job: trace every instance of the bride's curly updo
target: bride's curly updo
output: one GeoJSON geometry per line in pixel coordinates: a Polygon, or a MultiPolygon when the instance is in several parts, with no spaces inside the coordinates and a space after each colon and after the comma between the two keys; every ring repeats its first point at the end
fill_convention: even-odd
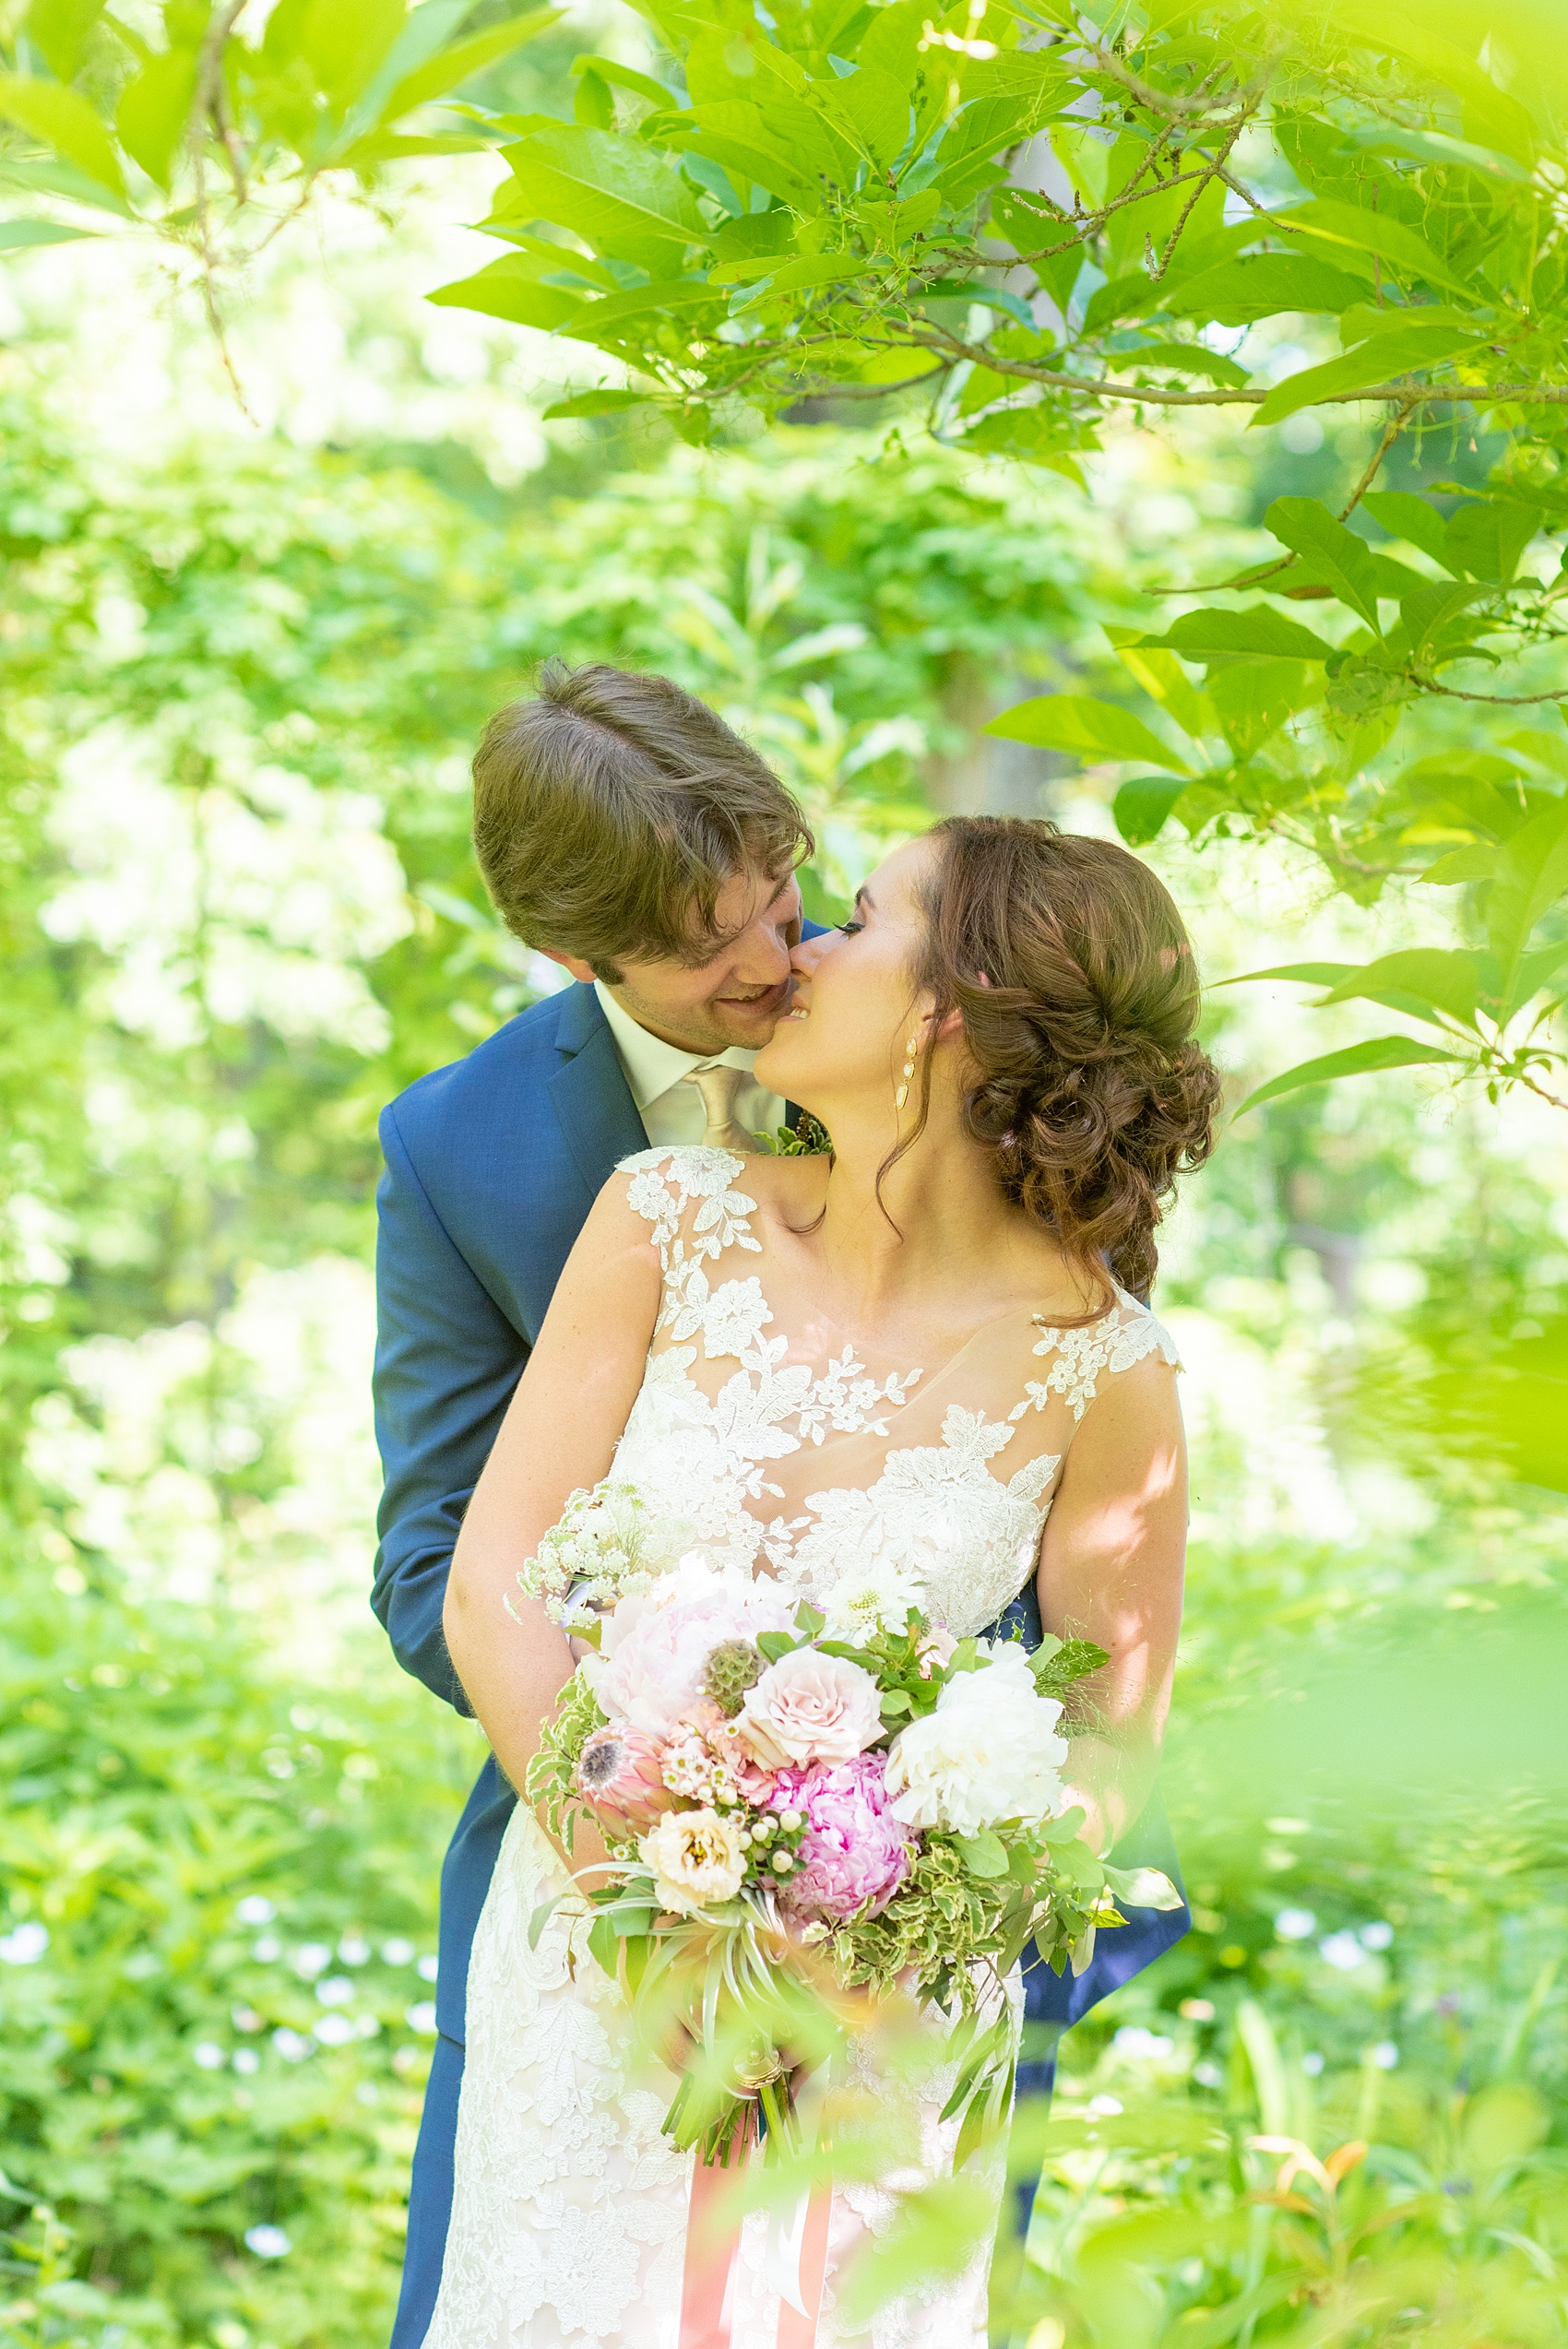
{"type": "Polygon", "coordinates": [[[1172,898],[1151,871],[1116,843],[1062,832],[1047,821],[980,816],[946,818],[932,831],[939,860],[928,894],[929,931],[917,986],[935,996],[935,1023],[956,1007],[975,1074],[961,1101],[968,1133],[992,1148],[1003,1191],[1042,1226],[1099,1287],[1107,1266],[1124,1289],[1146,1293],[1158,1263],[1154,1235],[1179,1171],[1200,1166],[1211,1152],[1220,1079],[1194,1038],[1201,992],[1190,944],[1172,898]]]}

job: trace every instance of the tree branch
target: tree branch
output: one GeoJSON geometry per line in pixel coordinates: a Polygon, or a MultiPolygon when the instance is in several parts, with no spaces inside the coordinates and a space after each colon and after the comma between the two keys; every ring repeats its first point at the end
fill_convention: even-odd
{"type": "Polygon", "coordinates": [[[239,205],[244,205],[248,193],[238,136],[228,116],[223,75],[224,50],[247,0],[227,0],[210,22],[200,44],[194,120],[209,120],[224,152],[239,205]]]}

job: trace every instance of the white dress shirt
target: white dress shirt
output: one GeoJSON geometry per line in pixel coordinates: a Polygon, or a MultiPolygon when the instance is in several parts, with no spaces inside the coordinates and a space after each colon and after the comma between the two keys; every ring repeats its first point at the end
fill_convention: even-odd
{"type": "Polygon", "coordinates": [[[595,980],[595,991],[611,1030],[617,1054],[650,1145],[701,1144],[707,1115],[698,1087],[683,1081],[693,1070],[716,1065],[734,1066],[746,1072],[747,1081],[738,1088],[733,1113],[736,1121],[750,1133],[774,1137],[785,1116],[784,1100],[757,1084],[750,1077],[756,1053],[733,1045],[719,1054],[690,1053],[650,1034],[632,1018],[601,981],[595,980]]]}

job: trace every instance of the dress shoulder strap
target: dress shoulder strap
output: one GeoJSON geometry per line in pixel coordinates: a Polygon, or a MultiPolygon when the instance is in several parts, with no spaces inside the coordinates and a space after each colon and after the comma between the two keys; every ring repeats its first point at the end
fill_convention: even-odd
{"type": "Polygon", "coordinates": [[[1051,1394],[1065,1400],[1076,1426],[1098,1394],[1099,1377],[1123,1372],[1155,1352],[1174,1370],[1182,1369],[1178,1348],[1170,1333],[1151,1311],[1118,1287],[1115,1305],[1096,1322],[1064,1327],[1048,1325],[1042,1315],[1033,1316],[1038,1334],[1032,1351],[1036,1357],[1053,1358],[1046,1379],[1026,1382],[1026,1397],[1008,1416],[1016,1422],[1030,1409],[1043,1410],[1051,1394]]]}
{"type": "Polygon", "coordinates": [[[626,1204],[650,1223],[667,1285],[705,1259],[715,1259],[731,1246],[759,1253],[762,1243],[753,1234],[749,1219],[757,1205],[755,1200],[734,1187],[734,1179],[744,1171],[744,1160],[736,1153],[706,1145],[668,1145],[647,1149],[621,1160],[617,1171],[631,1176],[626,1204]]]}

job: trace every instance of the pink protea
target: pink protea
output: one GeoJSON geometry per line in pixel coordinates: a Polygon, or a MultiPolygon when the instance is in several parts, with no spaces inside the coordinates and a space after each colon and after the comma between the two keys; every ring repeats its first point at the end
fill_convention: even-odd
{"type": "Polygon", "coordinates": [[[780,1904],[793,1918],[840,1921],[865,1908],[872,1916],[883,1909],[909,1872],[915,1852],[908,1830],[890,1811],[882,1753],[867,1751],[842,1762],[779,1771],[770,1801],[774,1810],[802,1812],[807,1823],[798,1848],[796,1869],[780,1884],[780,1904]]]}
{"type": "Polygon", "coordinates": [[[643,1833],[658,1815],[672,1807],[673,1797],[662,1781],[660,1748],[652,1738],[634,1727],[616,1723],[593,1730],[583,1745],[576,1766],[575,1783],[610,1832],[619,1836],[643,1833]]]}

